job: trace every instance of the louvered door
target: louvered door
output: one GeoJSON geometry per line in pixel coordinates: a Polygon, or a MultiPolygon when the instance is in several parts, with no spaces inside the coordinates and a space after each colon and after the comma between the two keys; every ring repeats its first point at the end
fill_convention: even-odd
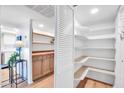
{"type": "Polygon", "coordinates": [[[56,31],[55,48],[55,87],[62,88],[66,88],[71,87],[69,88],[73,87],[73,45],[74,47],[73,42],[74,42],[73,40],[74,36],[73,32],[74,34],[73,23],[74,25],[73,18],[74,20],[73,15],[73,11],[71,7],[69,6],[57,6],[56,9],[56,31]]]}

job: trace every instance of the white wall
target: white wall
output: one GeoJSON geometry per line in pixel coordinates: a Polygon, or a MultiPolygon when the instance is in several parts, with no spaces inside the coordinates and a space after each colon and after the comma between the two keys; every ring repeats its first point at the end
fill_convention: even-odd
{"type": "Polygon", "coordinates": [[[24,21],[26,22],[24,27],[21,28],[22,34],[25,38],[23,38],[24,44],[24,46],[22,50],[23,58],[27,60],[28,70],[27,68],[28,72],[28,76],[27,74],[28,78],[28,82],[29,84],[33,82],[32,79],[32,38],[31,27],[30,23],[31,25],[31,21],[30,20],[26,20],[28,21],[24,21]]]}

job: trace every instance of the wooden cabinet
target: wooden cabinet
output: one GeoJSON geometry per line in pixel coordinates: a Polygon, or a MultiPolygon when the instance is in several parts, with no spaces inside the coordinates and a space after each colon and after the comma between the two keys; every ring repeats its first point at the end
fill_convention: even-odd
{"type": "Polygon", "coordinates": [[[49,55],[44,55],[43,58],[43,68],[42,66],[43,70],[43,75],[45,75],[49,73],[50,71],[49,64],[50,66],[49,61],[49,55]]]}
{"type": "Polygon", "coordinates": [[[42,72],[41,67],[41,62],[38,57],[33,57],[33,64],[32,62],[33,68],[33,79],[39,78],[41,74],[41,70],[42,72]]]}
{"type": "Polygon", "coordinates": [[[50,66],[50,72],[54,72],[54,54],[51,54],[50,57],[50,62],[49,60],[50,64],[49,62],[50,66]]]}
{"type": "Polygon", "coordinates": [[[33,79],[34,80],[35,80],[50,73],[53,73],[54,71],[54,53],[52,52],[48,52],[50,53],[38,53],[37,55],[35,54],[32,55],[32,62],[33,60],[32,65],[33,79]]]}

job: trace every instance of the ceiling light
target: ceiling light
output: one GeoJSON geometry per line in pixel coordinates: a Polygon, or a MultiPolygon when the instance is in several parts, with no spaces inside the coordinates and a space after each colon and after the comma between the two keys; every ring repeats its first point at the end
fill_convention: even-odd
{"type": "Polygon", "coordinates": [[[39,25],[37,26],[41,28],[45,26],[43,24],[39,24],[39,25]]]}
{"type": "Polygon", "coordinates": [[[94,14],[98,12],[99,10],[96,8],[95,8],[91,10],[91,14],[94,14]]]}

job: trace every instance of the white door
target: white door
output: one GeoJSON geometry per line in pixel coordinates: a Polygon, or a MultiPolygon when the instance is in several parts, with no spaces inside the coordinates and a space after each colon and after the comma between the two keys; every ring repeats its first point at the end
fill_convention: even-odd
{"type": "Polygon", "coordinates": [[[124,88],[124,6],[121,7],[120,16],[119,15],[120,19],[120,26],[119,24],[120,32],[120,37],[121,35],[120,42],[120,56],[121,54],[120,60],[121,58],[120,67],[120,75],[121,73],[120,77],[121,75],[120,80],[120,87],[124,88]]]}
{"type": "MultiPolygon", "coordinates": [[[[121,72],[121,76],[120,81],[121,79],[120,83],[121,81],[120,85],[123,89],[124,87],[124,38],[121,42],[121,63],[120,61],[121,65],[120,63],[121,68],[120,66],[121,69],[120,74],[121,72]]],[[[124,29],[123,28],[123,30],[124,30],[124,29]]]]}
{"type": "Polygon", "coordinates": [[[74,19],[73,15],[73,11],[71,7],[69,6],[65,6],[61,5],[63,6],[56,6],[56,28],[55,45],[55,79],[55,83],[54,83],[56,88],[72,88],[73,86],[73,77],[74,79],[73,72],[73,48],[74,44],[73,46],[74,40],[73,42],[74,35],[73,37],[74,33],[74,31],[73,27],[74,29],[73,23],[74,25],[73,21],[74,23],[73,19],[74,19]]]}
{"type": "Polygon", "coordinates": [[[124,8],[122,5],[121,7],[118,14],[117,20],[117,24],[116,27],[117,25],[116,30],[116,61],[115,76],[115,82],[114,87],[119,88],[124,88],[124,8]]]}

